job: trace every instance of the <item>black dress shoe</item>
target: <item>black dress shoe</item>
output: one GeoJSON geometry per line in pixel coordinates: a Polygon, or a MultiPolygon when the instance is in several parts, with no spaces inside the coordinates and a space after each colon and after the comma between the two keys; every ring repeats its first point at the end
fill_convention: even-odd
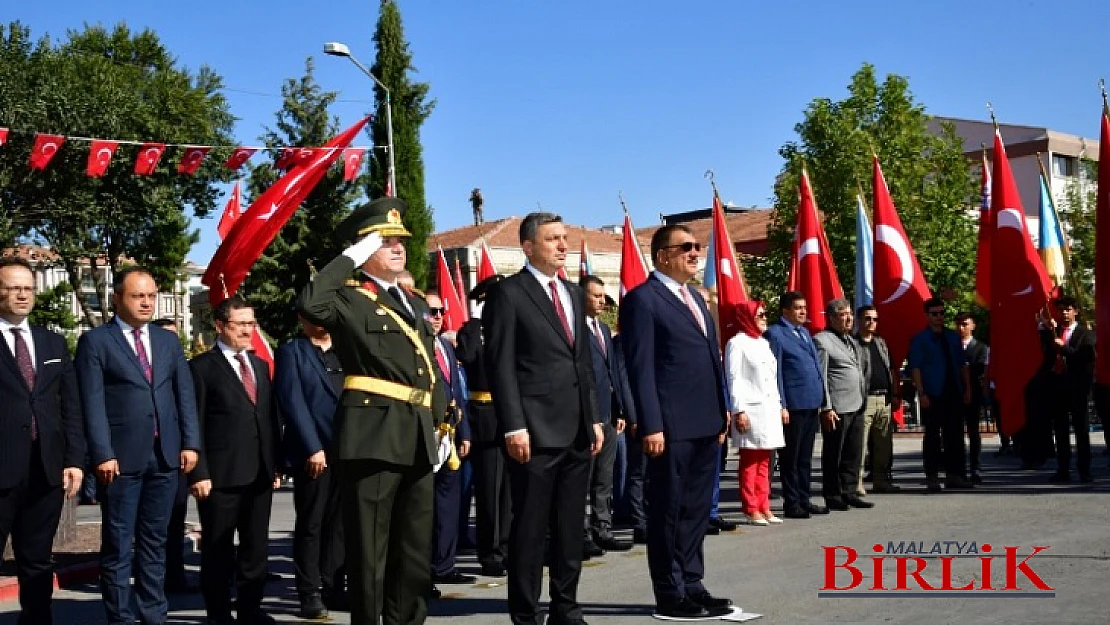
{"type": "Polygon", "coordinates": [[[784,510],[784,515],[786,518],[797,519],[807,519],[811,518],[811,514],[806,509],[798,507],[791,507],[784,510]]]}
{"type": "Polygon", "coordinates": [[[434,584],[473,584],[478,580],[475,576],[463,574],[457,571],[453,571],[444,575],[433,575],[432,578],[434,584]]]}
{"type": "Polygon", "coordinates": [[[858,497],[847,497],[844,501],[848,506],[858,508],[865,509],[872,508],[876,505],[874,503],[864,500],[858,497]]]}
{"type": "Polygon", "coordinates": [[[709,611],[704,607],[687,598],[684,598],[677,602],[669,604],[658,604],[656,610],[657,615],[673,618],[685,619],[708,618],[710,615],[709,611]]]}
{"type": "Polygon", "coordinates": [[[606,551],[612,551],[616,552],[629,550],[633,547],[633,542],[619,540],[612,536],[598,537],[595,542],[600,548],[606,551]]]}
{"type": "Polygon", "coordinates": [[[965,490],[972,489],[974,485],[970,481],[960,477],[953,477],[945,480],[945,488],[951,490],[965,490]]]}
{"type": "Polygon", "coordinates": [[[690,600],[708,610],[718,610],[722,608],[727,608],[731,607],[732,603],[731,599],[720,597],[714,597],[707,591],[697,595],[688,595],[690,600]]]}
{"type": "Polygon", "coordinates": [[[633,542],[636,544],[647,544],[648,540],[648,536],[646,528],[638,528],[633,528],[633,542]]]}
{"type": "Polygon", "coordinates": [[[706,529],[705,535],[709,536],[712,535],[718,535],[722,532],[719,528],[709,524],[706,529]]]}
{"type": "Polygon", "coordinates": [[[809,503],[802,507],[811,514],[821,515],[829,513],[829,508],[825,506],[816,505],[816,504],[809,503]]]}
{"type": "MultiPolygon", "coordinates": [[[[846,511],[850,509],[850,507],[846,501],[836,498],[825,497],[825,499],[828,510],[842,511],[846,511]]],[[[816,514],[820,514],[820,513],[812,510],[810,511],[816,514]]]]}
{"type": "Polygon", "coordinates": [[[738,529],[738,524],[735,522],[727,520],[722,517],[710,518],[710,525],[715,527],[721,531],[726,532],[734,531],[738,529]]]}
{"type": "Polygon", "coordinates": [[[336,612],[350,612],[350,599],[347,591],[325,591],[323,594],[323,601],[328,610],[336,612]]]}
{"type": "Polygon", "coordinates": [[[199,584],[187,575],[183,575],[179,577],[167,578],[165,585],[165,592],[175,594],[194,594],[200,592],[199,584]]]}
{"type": "Polygon", "coordinates": [[[429,596],[432,599],[440,599],[443,593],[433,584],[430,589],[429,596]]]}
{"type": "Polygon", "coordinates": [[[1089,474],[1080,474],[1079,479],[1080,483],[1092,483],[1093,479],[1091,475],[1089,474]]]}
{"type": "Polygon", "coordinates": [[[499,563],[490,563],[481,565],[481,575],[488,577],[506,577],[506,569],[504,565],[499,563]]]}
{"type": "Polygon", "coordinates": [[[301,618],[313,620],[323,619],[328,616],[328,611],[323,601],[321,593],[307,593],[300,596],[300,610],[299,614],[301,618]]]}
{"type": "Polygon", "coordinates": [[[1069,472],[1060,472],[1058,471],[1052,475],[1049,481],[1052,483],[1066,483],[1070,482],[1070,476],[1069,472]]]}
{"type": "Polygon", "coordinates": [[[592,540],[588,539],[584,541],[583,548],[583,559],[587,560],[591,558],[604,556],[605,552],[600,546],[592,540]]]}

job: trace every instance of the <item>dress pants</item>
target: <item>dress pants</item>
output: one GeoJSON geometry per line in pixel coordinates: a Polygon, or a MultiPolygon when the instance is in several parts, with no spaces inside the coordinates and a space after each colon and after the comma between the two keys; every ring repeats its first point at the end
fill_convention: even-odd
{"type": "Polygon", "coordinates": [[[434,576],[443,576],[454,572],[459,534],[458,518],[462,492],[462,470],[449,470],[445,463],[435,475],[434,524],[432,543],[431,571],[434,576]]]}
{"type": "Polygon", "coordinates": [[[889,486],[888,474],[892,459],[892,434],[890,426],[892,417],[891,404],[887,402],[886,395],[868,395],[863,416],[863,435],[862,450],[858,472],[857,492],[862,493],[866,492],[863,483],[866,453],[870,447],[871,453],[871,464],[873,471],[873,482],[876,487],[889,486]]]}
{"type": "Polygon", "coordinates": [[[925,429],[923,444],[924,467],[927,480],[938,479],[940,468],[944,468],[946,479],[960,478],[965,480],[964,421],[963,416],[965,408],[960,399],[950,392],[937,396],[930,396],[930,407],[922,409],[922,419],[925,429]]]}
{"type": "Polygon", "coordinates": [[[160,444],[155,439],[147,465],[142,471],[118,474],[110,485],[101,486],[99,498],[102,510],[102,523],[100,561],[100,584],[105,612],[110,625],[131,625],[137,620],[131,606],[132,548],[134,548],[136,565],[134,590],[140,622],[146,625],[162,624],[167,620],[168,606],[164,589],[167,530],[170,514],[177,491],[177,477],[181,471],[161,458],[160,444]]]}
{"type": "Polygon", "coordinates": [[[591,512],[586,523],[587,529],[595,538],[612,538],[614,472],[618,442],[615,428],[609,424],[603,424],[604,440],[601,451],[592,460],[589,495],[591,512]]]}
{"type": "Polygon", "coordinates": [[[790,422],[784,427],[785,443],[780,455],[780,474],[783,490],[784,507],[786,511],[804,507],[810,504],[812,463],[813,449],[819,425],[817,408],[809,410],[789,410],[790,422]]]}
{"type": "Polygon", "coordinates": [[[433,523],[434,473],[426,460],[416,465],[400,465],[374,460],[342,460],[337,463],[340,485],[352,625],[420,625],[427,617],[427,598],[431,585],[430,560],[433,523]]]}
{"type": "Polygon", "coordinates": [[[982,410],[982,397],[973,394],[972,401],[970,405],[961,405],[964,422],[963,426],[966,431],[968,443],[969,468],[972,474],[978,473],[980,469],[981,441],[980,425],[982,410]]]}
{"type": "Polygon", "coordinates": [[[339,498],[339,482],[333,468],[328,467],[315,479],[310,478],[302,469],[294,474],[294,491],[293,495],[296,518],[294,530],[293,553],[296,587],[298,594],[321,592],[325,595],[344,591],[344,535],[339,498]]]}
{"type": "Polygon", "coordinates": [[[704,561],[703,544],[710,517],[714,480],[718,467],[720,448],[715,435],[691,440],[666,441],[663,454],[648,460],[648,471],[652,486],[649,493],[648,546],[648,564],[657,605],[671,605],[686,597],[703,593],[704,561]]]}
{"type": "Polygon", "coordinates": [[[39,444],[33,442],[28,474],[22,482],[10,488],[0,490],[0,553],[11,535],[16,565],[21,610],[18,620],[18,625],[48,625],[52,624],[51,598],[53,587],[52,543],[61,515],[64,494],[61,486],[49,486],[43,469],[39,444]]]}
{"type": "Polygon", "coordinates": [[[260,613],[267,572],[269,522],[273,495],[273,480],[268,476],[261,475],[251,484],[239,487],[213,488],[206,499],[197,503],[203,530],[201,564],[201,588],[209,619],[229,619],[231,614],[231,589],[234,581],[236,588],[236,610],[239,621],[247,622],[260,613]],[[239,535],[238,548],[233,541],[237,530],[239,535]]]}
{"type": "Polygon", "coordinates": [[[586,499],[588,488],[591,454],[585,434],[580,432],[574,445],[566,448],[533,448],[529,462],[523,464],[510,460],[513,515],[508,557],[508,604],[511,621],[516,625],[539,625],[543,622],[539,610],[539,604],[545,556],[545,536],[550,536],[549,622],[574,621],[582,619],[581,609],[577,602],[577,589],[581,570],[586,499]]]}
{"type": "Polygon", "coordinates": [[[838,413],[839,419],[835,429],[823,430],[821,463],[822,471],[822,494],[826,501],[835,500],[843,501],[856,496],[859,480],[859,469],[863,456],[863,408],[852,412],[838,413]]]}
{"type": "Polygon", "coordinates": [[[1069,471],[1071,462],[1070,428],[1076,435],[1077,471],[1080,476],[1090,476],[1090,432],[1088,399],[1090,392],[1090,384],[1065,383],[1060,385],[1063,392],[1055,398],[1053,416],[1056,445],[1057,471],[1063,473],[1069,471]]]}
{"type": "Polygon", "coordinates": [[[647,471],[647,457],[643,450],[642,439],[638,437],[626,437],[627,469],[625,502],[624,506],[626,513],[635,529],[647,529],[647,508],[645,504],[645,486],[647,471]]]}
{"type": "Polygon", "coordinates": [[[508,471],[503,443],[478,442],[474,440],[468,457],[473,466],[473,478],[476,514],[475,529],[477,559],[482,566],[504,566],[506,557],[511,523],[511,497],[508,471]]]}
{"type": "Polygon", "coordinates": [[[739,453],[739,480],[742,509],[745,514],[770,513],[770,463],[772,450],[762,449],[740,448],[739,453]]]}
{"type": "Polygon", "coordinates": [[[166,561],[166,573],[165,578],[167,584],[174,581],[184,582],[185,578],[184,552],[185,548],[185,526],[189,497],[189,492],[186,475],[179,471],[176,480],[176,492],[170,516],[167,532],[166,561]]]}

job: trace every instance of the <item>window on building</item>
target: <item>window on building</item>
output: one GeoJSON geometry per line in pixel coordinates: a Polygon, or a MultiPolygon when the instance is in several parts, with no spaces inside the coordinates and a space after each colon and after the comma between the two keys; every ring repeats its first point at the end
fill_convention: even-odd
{"type": "Polygon", "coordinates": [[[1074,157],[1058,154],[1054,154],[1052,158],[1052,171],[1054,176],[1061,177],[1075,177],[1078,172],[1078,160],[1074,157]]]}

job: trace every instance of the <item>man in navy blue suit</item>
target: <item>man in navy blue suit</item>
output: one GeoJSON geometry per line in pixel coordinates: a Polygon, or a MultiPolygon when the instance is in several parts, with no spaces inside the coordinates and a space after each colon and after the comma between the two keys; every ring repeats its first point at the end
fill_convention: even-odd
{"type": "Polygon", "coordinates": [[[176,492],[179,472],[191,473],[197,462],[200,443],[193,381],[180,342],[174,334],[150,327],[158,291],[150,271],[134,265],[118,272],[113,279],[113,300],[116,316],[112,321],[83,334],[77,347],[76,362],[91,461],[102,488],[101,503],[103,515],[100,582],[104,606],[110,625],[131,625],[136,620],[131,605],[132,543],[136,552],[135,595],[141,624],[160,625],[166,621],[168,606],[164,591],[165,559],[168,521],[176,492]]]}
{"type": "Polygon", "coordinates": [[[789,291],[780,296],[780,319],[765,334],[777,362],[779,391],[783,408],[789,411],[789,420],[785,428],[785,445],[780,456],[780,474],[783,486],[784,512],[788,518],[808,518],[813,514],[828,514],[828,507],[812,504],[810,486],[814,442],[819,427],[818,412],[825,402],[824,381],[815,345],[805,326],[808,312],[805,297],[797,291],[789,291]]]}
{"type": "Polygon", "coordinates": [[[658,229],[651,239],[651,252],[656,268],[649,280],[627,294],[619,311],[628,376],[639,422],[643,448],[649,459],[648,561],[659,616],[679,618],[704,618],[731,613],[731,600],[714,596],[703,586],[704,568],[703,544],[709,520],[720,446],[729,425],[718,339],[708,308],[700,295],[686,284],[697,272],[700,246],[687,226],[673,225],[658,229]]]}
{"type": "Polygon", "coordinates": [[[302,318],[298,318],[304,335],[282,345],[276,354],[274,386],[279,409],[285,427],[283,442],[286,461],[294,478],[294,504],[296,515],[293,558],[296,583],[303,618],[318,619],[327,616],[328,605],[335,609],[345,606],[343,576],[344,546],[338,483],[328,455],[331,451],[334,418],[344,380],[343,368],[332,347],[331,337],[327,330],[302,318]]]}

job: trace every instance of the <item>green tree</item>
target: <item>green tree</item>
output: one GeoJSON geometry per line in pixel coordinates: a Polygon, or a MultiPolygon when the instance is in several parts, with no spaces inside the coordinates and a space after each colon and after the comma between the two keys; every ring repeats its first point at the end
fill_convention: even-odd
{"type": "MultiPolygon", "coordinates": [[[[298,331],[296,315],[291,306],[298,291],[310,280],[310,267],[320,267],[342,251],[338,246],[335,235],[338,225],[363,196],[361,191],[367,183],[368,176],[364,174],[352,182],[344,182],[341,158],[307,197],[252,268],[242,292],[255,308],[256,316],[266,333],[279,341],[295,337],[298,331]]],[[[298,79],[288,79],[282,88],[283,106],[277,113],[275,126],[268,129],[259,139],[269,146],[320,146],[341,130],[339,120],[328,114],[328,108],[336,99],[337,93],[322,90],[314,78],[314,63],[311,57],[306,60],[304,75],[298,79]]],[[[257,197],[276,181],[278,173],[268,163],[255,166],[251,172],[248,196],[257,197]]]]}
{"type": "Polygon", "coordinates": [[[178,175],[175,170],[184,148],[168,148],[153,176],[137,176],[132,169],[139,145],[120,145],[106,174],[100,178],[86,177],[87,142],[67,140],[45,171],[30,171],[27,162],[35,131],[72,136],[181,144],[228,145],[233,119],[221,91],[222,79],[206,66],[194,72],[181,66],[152,30],[134,32],[122,23],[109,30],[99,25],[68,33],[65,41],[55,43],[45,37],[33,43],[29,28],[15,22],[0,30],[0,123],[13,129],[10,143],[0,153],[0,239],[9,243],[19,237],[47,245],[61,256],[81,306],[83,316],[92,326],[109,316],[108,301],[102,298],[94,305],[80,287],[81,259],[89,259],[99,292],[104,290],[97,267],[110,266],[114,271],[126,257],[150,267],[162,288],[171,285],[198,233],[191,228],[186,206],[198,217],[206,217],[219,197],[215,183],[229,178],[219,154],[211,155],[194,176],[178,175]]]}
{"type": "MultiPolygon", "coordinates": [[[[389,89],[392,103],[392,118],[397,188],[394,192],[408,204],[403,221],[413,236],[406,243],[408,261],[407,268],[413,275],[418,287],[424,287],[428,274],[427,240],[434,227],[431,207],[426,206],[425,197],[424,168],[420,138],[420,128],[434,108],[434,101],[428,100],[429,84],[411,81],[409,73],[416,72],[409,47],[404,38],[400,12],[394,0],[382,0],[380,16],[373,39],[377,50],[376,60],[371,70],[389,89]]],[[[389,153],[375,149],[373,166],[367,194],[375,199],[384,195],[388,178],[389,153]]],[[[384,104],[387,94],[375,84],[377,111],[370,133],[376,146],[388,145],[387,121],[384,104]]]]}
{"type": "Polygon", "coordinates": [[[951,125],[944,124],[939,135],[929,130],[930,118],[912,96],[906,78],[891,74],[879,84],[873,66],[865,63],[850,81],[847,98],[837,101],[821,97],[810,102],[802,121],[794,127],[799,139],[785,143],[779,152],[785,161],[775,186],[774,211],[769,232],[769,255],[762,259],[745,259],[744,268],[754,295],[773,303],[786,284],[798,205],[799,178],[803,162],[808,171],[845,294],[851,300],[854,288],[856,196],[861,187],[870,206],[873,150],[878,155],[899,215],[933,293],[955,296],[954,308],[972,305],[976,243],[973,206],[978,194],[976,181],[962,150],[962,144],[951,125]]]}
{"type": "Polygon", "coordinates": [[[77,327],[77,320],[71,311],[69,294],[73,291],[68,282],[62,282],[53,288],[37,294],[34,308],[29,316],[30,323],[54,329],[65,330],[71,330],[77,327]]]}
{"type": "Polygon", "coordinates": [[[1070,245],[1069,272],[1065,289],[1070,295],[1076,297],[1081,309],[1088,319],[1093,319],[1093,304],[1094,282],[1096,208],[1097,161],[1086,159],[1080,161],[1080,175],[1078,179],[1070,181],[1065,187],[1065,198],[1057,207],[1061,222],[1070,245]]]}

